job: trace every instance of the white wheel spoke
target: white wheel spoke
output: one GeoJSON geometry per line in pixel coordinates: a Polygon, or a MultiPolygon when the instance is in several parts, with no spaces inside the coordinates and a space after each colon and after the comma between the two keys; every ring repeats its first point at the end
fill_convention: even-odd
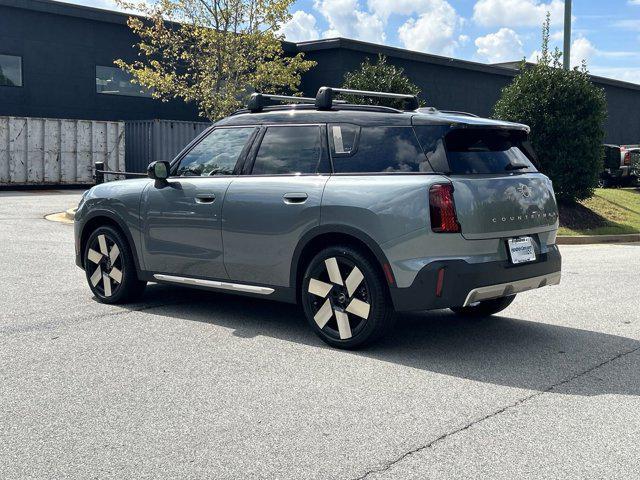
{"type": "Polygon", "coordinates": [[[314,319],[318,326],[322,329],[331,318],[333,315],[333,310],[329,299],[327,299],[320,309],[317,312],[314,316],[314,319]]]}
{"type": "Polygon", "coordinates": [[[109,273],[109,276],[115,281],[120,284],[122,281],[122,272],[118,269],[113,267],[109,273]]]}
{"type": "Polygon", "coordinates": [[[311,279],[309,283],[308,291],[314,295],[325,298],[333,287],[332,285],[315,279],[311,279]]]}
{"type": "Polygon", "coordinates": [[[98,238],[99,245],[100,251],[104,256],[108,255],[108,250],[106,242],[106,239],[104,235],[99,235],[98,238]]]}
{"type": "Polygon", "coordinates": [[[101,268],[99,265],[97,268],[91,276],[90,279],[91,284],[95,287],[98,283],[101,278],[102,278],[102,273],[101,268]]]}
{"type": "Polygon", "coordinates": [[[347,312],[352,313],[364,319],[368,318],[370,307],[370,305],[358,299],[353,299],[347,307],[346,310],[347,312]]]}
{"type": "Polygon", "coordinates": [[[335,312],[339,333],[341,339],[346,339],[351,338],[352,335],[348,315],[344,312],[336,310],[335,312]]]}
{"type": "Polygon", "coordinates": [[[343,285],[343,281],[340,272],[336,258],[333,257],[325,260],[325,265],[331,281],[332,282],[338,285],[343,285]]]}
{"type": "Polygon", "coordinates": [[[112,264],[113,264],[118,257],[120,253],[118,246],[115,243],[109,253],[109,257],[112,264]]]}
{"type": "Polygon", "coordinates": [[[87,257],[92,263],[97,264],[100,262],[103,256],[102,254],[92,249],[89,249],[87,257]]]}
{"type": "Polygon", "coordinates": [[[110,277],[105,273],[102,275],[104,287],[104,293],[106,297],[107,297],[111,296],[112,292],[111,291],[111,284],[110,277]]]}
{"type": "Polygon", "coordinates": [[[347,278],[345,282],[348,294],[351,297],[360,284],[364,278],[363,274],[355,265],[353,269],[347,278]]]}

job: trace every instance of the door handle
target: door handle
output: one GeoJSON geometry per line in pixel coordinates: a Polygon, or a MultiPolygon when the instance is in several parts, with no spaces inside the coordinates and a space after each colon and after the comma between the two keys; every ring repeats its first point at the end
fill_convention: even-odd
{"type": "Polygon", "coordinates": [[[292,193],[287,193],[283,195],[283,200],[285,204],[301,204],[307,201],[308,196],[306,193],[302,192],[296,193],[298,192],[294,192],[292,193]]]}
{"type": "Polygon", "coordinates": [[[214,202],[215,200],[215,194],[209,193],[211,194],[197,194],[195,198],[195,202],[199,204],[210,204],[214,202]]]}

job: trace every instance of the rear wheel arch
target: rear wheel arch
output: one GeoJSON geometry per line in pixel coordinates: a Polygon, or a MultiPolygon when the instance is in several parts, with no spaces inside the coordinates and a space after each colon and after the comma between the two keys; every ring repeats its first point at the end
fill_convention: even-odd
{"type": "MultiPolygon", "coordinates": [[[[300,287],[307,266],[318,252],[330,246],[349,246],[356,249],[369,258],[377,268],[380,275],[386,280],[384,264],[388,264],[387,258],[375,241],[363,232],[348,227],[338,226],[324,226],[313,230],[303,237],[295,251],[292,262],[290,284],[296,292],[296,303],[300,302],[300,287]]],[[[389,282],[385,281],[388,292],[389,282]]]]}

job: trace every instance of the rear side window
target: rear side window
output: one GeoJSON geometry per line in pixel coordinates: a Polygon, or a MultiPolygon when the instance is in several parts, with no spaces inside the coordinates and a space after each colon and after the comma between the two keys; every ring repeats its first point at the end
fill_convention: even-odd
{"type": "Polygon", "coordinates": [[[313,174],[319,171],[322,156],[321,139],[321,127],[315,126],[272,126],[267,128],[256,156],[252,171],[253,175],[296,174],[294,173],[313,174]]]}
{"type": "Polygon", "coordinates": [[[240,127],[238,128],[222,128],[214,130],[182,158],[176,171],[176,175],[183,176],[231,175],[243,149],[254,131],[255,127],[240,127]]]}
{"type": "Polygon", "coordinates": [[[511,172],[537,172],[536,168],[524,152],[524,145],[526,141],[526,133],[518,131],[511,131],[469,128],[452,130],[445,136],[446,149],[451,173],[458,174],[489,174],[511,172]]]}
{"type": "Polygon", "coordinates": [[[419,125],[414,127],[415,133],[430,164],[434,171],[444,173],[449,172],[449,165],[447,159],[444,143],[444,135],[450,130],[450,126],[446,125],[419,125]]]}
{"type": "Polygon", "coordinates": [[[414,133],[413,128],[409,127],[360,127],[349,125],[344,126],[330,125],[329,132],[334,172],[339,173],[411,172],[432,171],[414,133]],[[340,127],[340,133],[341,139],[338,139],[336,127],[340,127]]]}
{"type": "Polygon", "coordinates": [[[355,154],[356,146],[360,131],[360,127],[352,124],[329,124],[329,133],[330,145],[333,158],[342,157],[348,157],[355,154]]]}

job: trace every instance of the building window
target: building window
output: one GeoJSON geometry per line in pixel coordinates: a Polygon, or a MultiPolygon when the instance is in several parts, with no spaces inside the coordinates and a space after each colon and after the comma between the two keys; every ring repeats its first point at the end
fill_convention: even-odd
{"type": "Polygon", "coordinates": [[[18,56],[0,54],[0,86],[9,86],[22,87],[22,58],[18,56]]]}
{"type": "Polygon", "coordinates": [[[101,94],[118,95],[142,97],[151,97],[151,91],[139,85],[132,82],[132,76],[128,73],[116,67],[102,66],[96,66],[96,91],[101,94]]]}

